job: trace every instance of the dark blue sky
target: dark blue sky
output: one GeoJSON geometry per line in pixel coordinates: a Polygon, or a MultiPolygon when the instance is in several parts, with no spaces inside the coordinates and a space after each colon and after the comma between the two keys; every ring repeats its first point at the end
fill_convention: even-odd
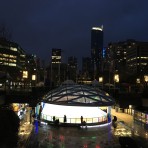
{"type": "Polygon", "coordinates": [[[104,29],[104,46],[111,42],[123,41],[127,39],[133,39],[143,41],[148,41],[148,0],[0,0],[0,24],[4,24],[8,29],[12,35],[12,40],[20,45],[27,52],[35,54],[41,58],[46,60],[46,62],[49,62],[52,48],[59,48],[63,49],[64,60],[69,56],[77,56],[80,62],[83,56],[90,56],[90,49],[91,27],[96,26],[101,26],[103,23],[104,29]]]}

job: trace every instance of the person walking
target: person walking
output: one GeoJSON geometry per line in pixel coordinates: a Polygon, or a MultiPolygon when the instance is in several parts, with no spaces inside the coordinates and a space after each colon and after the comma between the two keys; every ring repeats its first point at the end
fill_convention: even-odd
{"type": "Polygon", "coordinates": [[[83,124],[83,116],[81,116],[81,124],[83,124]]]}
{"type": "Polygon", "coordinates": [[[65,114],[64,116],[64,123],[68,122],[67,121],[67,118],[65,114]]]}

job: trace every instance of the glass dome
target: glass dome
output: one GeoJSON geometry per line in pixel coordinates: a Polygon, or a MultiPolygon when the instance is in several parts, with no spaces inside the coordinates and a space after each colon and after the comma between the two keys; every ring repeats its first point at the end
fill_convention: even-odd
{"type": "Polygon", "coordinates": [[[80,85],[76,84],[72,81],[66,81],[59,87],[55,89],[50,91],[45,95],[40,103],[41,104],[37,106],[36,110],[42,121],[50,122],[51,123],[55,123],[55,121],[58,121],[60,125],[64,124],[65,126],[65,123],[69,125],[83,125],[84,121],[87,126],[105,124],[111,123],[111,107],[115,102],[113,98],[107,93],[97,88],[90,86],[84,85],[80,85]],[[65,120],[65,116],[66,118],[66,123],[65,120]]]}
{"type": "Polygon", "coordinates": [[[84,85],[80,85],[73,83],[71,82],[73,81],[69,81],[66,83],[64,82],[61,86],[55,89],[50,91],[50,92],[45,95],[42,101],[43,102],[53,104],[59,104],[68,105],[73,106],[71,105],[88,106],[110,106],[114,104],[115,102],[113,98],[107,93],[97,88],[90,86],[84,85]]]}

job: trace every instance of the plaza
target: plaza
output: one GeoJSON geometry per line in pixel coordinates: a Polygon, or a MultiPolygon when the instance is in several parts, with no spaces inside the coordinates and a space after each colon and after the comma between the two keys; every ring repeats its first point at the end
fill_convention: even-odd
{"type": "Polygon", "coordinates": [[[43,123],[40,124],[42,125],[34,124],[36,125],[28,124],[30,123],[26,124],[25,125],[26,132],[27,138],[25,138],[25,132],[22,138],[19,148],[31,147],[44,148],[73,148],[77,147],[78,148],[120,148],[121,146],[119,142],[119,137],[129,137],[135,140],[138,146],[142,148],[146,148],[148,145],[148,138],[147,131],[137,124],[132,120],[132,116],[124,113],[117,113],[113,108],[112,110],[112,116],[116,115],[118,119],[117,123],[117,127],[115,128],[110,124],[104,126],[89,128],[63,127],[59,127],[53,126],[43,123]],[[30,130],[30,134],[27,133],[27,131],[29,132],[30,130]]]}

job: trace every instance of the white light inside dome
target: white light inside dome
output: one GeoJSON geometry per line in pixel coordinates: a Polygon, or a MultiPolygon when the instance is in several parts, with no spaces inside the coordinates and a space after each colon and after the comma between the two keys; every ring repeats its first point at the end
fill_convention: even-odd
{"type": "Polygon", "coordinates": [[[83,116],[83,118],[87,118],[102,117],[107,116],[107,113],[103,111],[98,107],[91,107],[75,106],[65,106],[61,105],[49,104],[45,103],[42,111],[42,114],[49,116],[63,117],[65,114],[67,118],[81,118],[79,117],[83,116]]]}

